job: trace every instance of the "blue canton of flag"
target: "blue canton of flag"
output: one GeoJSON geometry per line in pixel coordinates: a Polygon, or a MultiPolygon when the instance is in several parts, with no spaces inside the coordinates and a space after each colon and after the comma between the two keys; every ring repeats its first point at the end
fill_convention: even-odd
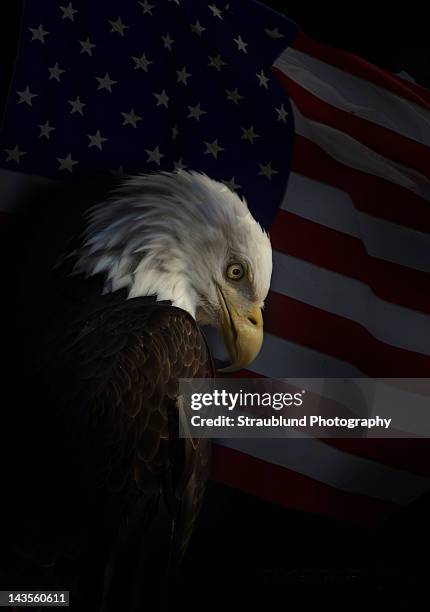
{"type": "Polygon", "coordinates": [[[241,0],[208,3],[196,0],[107,1],[98,3],[76,0],[70,3],[47,0],[43,3],[26,2],[22,25],[20,46],[1,136],[2,163],[4,167],[52,178],[75,178],[108,172],[129,173],[165,170],[195,169],[223,182],[246,198],[253,214],[268,228],[286,190],[293,135],[293,117],[285,91],[271,72],[272,64],[297,35],[297,27],[282,16],[253,1],[241,0]]]}

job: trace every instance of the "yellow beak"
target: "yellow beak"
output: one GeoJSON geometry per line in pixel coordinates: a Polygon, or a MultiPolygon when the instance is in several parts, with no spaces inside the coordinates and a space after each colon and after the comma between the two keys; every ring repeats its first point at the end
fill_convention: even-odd
{"type": "Polygon", "coordinates": [[[218,290],[222,311],[222,330],[224,341],[230,357],[231,365],[218,371],[223,372],[232,372],[237,371],[246,367],[254,361],[261,348],[263,340],[263,319],[260,307],[246,305],[239,310],[228,299],[221,289],[218,286],[218,290]]]}

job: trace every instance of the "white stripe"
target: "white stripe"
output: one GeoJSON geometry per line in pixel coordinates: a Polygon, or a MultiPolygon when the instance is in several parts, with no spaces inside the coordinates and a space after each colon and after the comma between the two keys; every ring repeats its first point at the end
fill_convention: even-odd
{"type": "MultiPolygon", "coordinates": [[[[305,383],[306,388],[327,399],[334,400],[340,404],[345,402],[342,394],[337,394],[337,385],[321,385],[321,379],[353,378],[357,380],[356,385],[360,390],[360,405],[344,405],[351,411],[357,410],[357,415],[376,416],[393,419],[393,427],[399,433],[398,437],[408,437],[407,432],[424,437],[430,437],[430,428],[428,420],[428,395],[419,394],[419,381],[414,388],[414,380],[390,379],[375,379],[372,384],[367,385],[363,379],[369,380],[364,373],[352,364],[317,351],[285,340],[271,334],[265,333],[263,346],[260,353],[250,367],[251,372],[270,378],[281,378],[298,379],[297,385],[300,389],[300,379],[316,379],[305,383]]],[[[208,341],[212,355],[222,361],[228,361],[228,356],[220,334],[212,328],[205,328],[205,335],[208,341]]]]}
{"type": "Polygon", "coordinates": [[[430,111],[417,104],[381,87],[341,69],[330,65],[307,54],[289,47],[277,60],[275,66],[286,75],[315,96],[334,107],[352,114],[423,144],[430,145],[430,111]]]}
{"type": "Polygon", "coordinates": [[[396,224],[362,212],[356,209],[350,195],[332,186],[291,171],[286,194],[280,208],[300,217],[360,239],[369,255],[391,262],[426,272],[430,272],[430,234],[425,233],[396,224]]]}
{"type": "MultiPolygon", "coordinates": [[[[352,416],[370,418],[382,418],[391,419],[390,427],[384,437],[403,438],[413,438],[417,436],[424,438],[430,438],[430,423],[428,379],[414,379],[353,377],[347,390],[344,378],[294,378],[288,377],[289,383],[299,390],[304,389],[311,391],[314,396],[313,406],[316,414],[324,415],[326,411],[326,401],[335,402],[339,407],[338,415],[344,408],[352,416]]],[[[373,431],[368,431],[367,437],[380,437],[380,434],[372,435],[373,431]]]]}
{"type": "Polygon", "coordinates": [[[295,132],[310,140],[320,147],[330,156],[337,161],[356,170],[377,176],[405,188],[423,198],[430,201],[430,180],[417,171],[402,165],[387,158],[374,151],[349,135],[337,129],[310,119],[301,114],[296,105],[290,101],[294,112],[295,132]]]}
{"type": "MultiPolygon", "coordinates": [[[[266,332],[264,336],[263,346],[259,354],[250,367],[252,371],[263,376],[278,378],[313,378],[326,377],[335,378],[342,377],[350,378],[366,376],[363,372],[353,365],[345,361],[325,354],[307,347],[288,341],[266,332]]],[[[221,338],[218,332],[212,328],[205,328],[205,335],[208,340],[211,352],[217,359],[228,362],[228,356],[221,338]]]]}
{"type": "Polygon", "coordinates": [[[308,438],[299,440],[267,439],[232,439],[216,441],[221,444],[265,461],[291,470],[346,492],[360,494],[401,505],[407,505],[430,489],[430,479],[401,470],[389,467],[371,460],[350,454],[333,447],[317,439],[308,438]]]}
{"type": "Polygon", "coordinates": [[[359,281],[304,261],[275,251],[274,256],[274,268],[271,289],[310,305],[357,322],[367,329],[374,337],[390,345],[424,354],[430,356],[430,317],[417,311],[383,301],[374,294],[369,286],[359,281]]]}

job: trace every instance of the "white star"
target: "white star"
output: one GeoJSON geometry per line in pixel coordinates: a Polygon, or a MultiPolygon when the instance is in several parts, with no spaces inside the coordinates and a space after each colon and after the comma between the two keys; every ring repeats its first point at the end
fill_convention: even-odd
{"type": "Polygon", "coordinates": [[[176,162],[174,164],[174,171],[176,172],[180,172],[186,169],[188,167],[182,162],[182,158],[181,158],[176,162]]]}
{"type": "Polygon", "coordinates": [[[100,130],[96,130],[98,131],[93,135],[87,135],[90,140],[90,144],[87,146],[90,148],[94,146],[95,146],[100,150],[102,150],[102,147],[103,143],[107,141],[108,139],[101,136],[100,130]]]}
{"type": "Polygon", "coordinates": [[[167,108],[168,108],[169,97],[167,95],[165,90],[164,91],[164,88],[160,94],[154,93],[153,94],[154,98],[155,96],[157,100],[157,106],[163,106],[167,108]]]}
{"type": "Polygon", "coordinates": [[[151,16],[152,16],[152,9],[156,8],[155,7],[154,5],[148,4],[150,3],[146,0],[143,0],[143,2],[139,1],[139,3],[142,7],[143,11],[143,15],[148,14],[151,16]]]}
{"type": "Polygon", "coordinates": [[[176,140],[177,137],[179,132],[176,124],[172,129],[171,131],[172,135],[172,140],[176,140]]]}
{"type": "Polygon", "coordinates": [[[185,85],[187,85],[187,79],[193,75],[191,73],[187,73],[186,68],[185,66],[184,66],[181,71],[176,71],[177,77],[177,83],[182,83],[185,85]]]}
{"type": "Polygon", "coordinates": [[[112,85],[117,84],[117,81],[110,79],[109,75],[107,72],[104,77],[96,77],[96,79],[99,83],[98,90],[105,89],[110,93],[112,93],[112,88],[111,90],[112,85]]]}
{"type": "Polygon", "coordinates": [[[133,56],[132,58],[135,62],[135,69],[141,69],[145,71],[146,72],[148,72],[148,67],[153,64],[154,64],[154,62],[147,59],[146,54],[144,53],[139,57],[135,57],[133,56]]]}
{"type": "Polygon", "coordinates": [[[201,36],[201,35],[206,29],[205,27],[201,26],[200,22],[197,20],[195,24],[190,24],[191,31],[199,36],[201,36]]]}
{"type": "Polygon", "coordinates": [[[241,185],[235,183],[235,177],[233,176],[229,181],[225,180],[221,181],[232,191],[236,191],[239,189],[241,189],[241,185]]]}
{"type": "Polygon", "coordinates": [[[188,116],[186,117],[189,118],[195,118],[199,123],[200,119],[200,116],[208,113],[200,108],[200,103],[195,106],[196,107],[188,106],[189,111],[190,111],[188,116]]]}
{"type": "Polygon", "coordinates": [[[39,94],[34,94],[30,92],[29,87],[28,85],[23,91],[19,91],[15,92],[17,93],[19,97],[18,104],[19,104],[25,103],[32,107],[32,98],[39,96],[37,95],[39,94]]]}
{"type": "Polygon", "coordinates": [[[249,126],[251,127],[247,129],[241,127],[243,134],[240,139],[243,139],[248,140],[252,145],[254,140],[255,139],[260,137],[256,132],[255,134],[254,128],[253,126],[249,126]]]}
{"type": "Polygon", "coordinates": [[[90,42],[90,40],[88,36],[85,41],[79,41],[80,44],[82,48],[81,49],[80,53],[86,53],[90,56],[92,56],[92,49],[96,47],[96,45],[90,42]]]}
{"type": "Polygon", "coordinates": [[[215,57],[209,56],[210,61],[208,65],[209,67],[213,67],[217,69],[219,72],[223,66],[227,64],[222,60],[220,55],[219,54],[215,57]]]}
{"type": "Polygon", "coordinates": [[[50,74],[49,79],[50,80],[54,79],[60,82],[60,75],[65,72],[67,72],[64,70],[59,68],[58,62],[56,62],[54,66],[50,68],[48,68],[50,74]]]}
{"type": "Polygon", "coordinates": [[[206,146],[206,151],[203,153],[213,155],[214,158],[217,159],[218,153],[225,150],[225,149],[219,146],[218,143],[218,139],[215,139],[212,144],[205,141],[203,142],[206,146]]]}
{"type": "Polygon", "coordinates": [[[279,28],[277,27],[272,30],[265,28],[264,32],[265,30],[266,35],[275,40],[278,39],[282,38],[285,36],[283,34],[279,32],[279,28]]]}
{"type": "Polygon", "coordinates": [[[135,114],[134,109],[132,108],[129,113],[127,113],[121,112],[121,116],[122,115],[124,119],[123,126],[130,125],[135,128],[137,128],[137,122],[141,121],[142,119],[143,118],[135,114]]]}
{"type": "Polygon", "coordinates": [[[212,13],[214,17],[218,17],[221,21],[223,19],[222,15],[222,11],[220,9],[219,10],[215,4],[213,4],[208,7],[212,13]]]}
{"type": "Polygon", "coordinates": [[[162,36],[162,39],[164,44],[164,48],[166,48],[170,50],[168,51],[172,51],[172,46],[174,42],[174,39],[171,38],[169,33],[167,33],[166,36],[162,36]]]}
{"type": "Polygon", "coordinates": [[[79,96],[78,96],[75,101],[69,100],[68,103],[72,105],[72,109],[69,113],[73,114],[77,112],[82,115],[83,115],[83,109],[86,104],[81,102],[79,96]]]}
{"type": "Polygon", "coordinates": [[[238,47],[238,51],[242,51],[246,54],[247,54],[247,50],[246,48],[248,45],[248,43],[245,43],[242,39],[240,35],[237,35],[239,36],[235,39],[233,39],[236,43],[238,47]]]}
{"type": "Polygon", "coordinates": [[[257,174],[265,176],[269,180],[271,180],[273,174],[278,174],[278,171],[272,169],[271,165],[270,161],[268,164],[264,165],[259,163],[259,165],[261,171],[257,174]]]}
{"type": "Polygon", "coordinates": [[[237,88],[234,90],[225,90],[227,94],[227,99],[232,101],[233,102],[234,102],[237,106],[240,99],[243,99],[243,96],[240,95],[237,88]]]}
{"type": "Polygon", "coordinates": [[[160,166],[160,162],[162,157],[166,156],[159,151],[159,147],[157,145],[153,151],[149,150],[145,150],[148,155],[148,162],[153,162],[160,166]]]}
{"type": "Polygon", "coordinates": [[[7,153],[7,157],[6,161],[13,161],[17,163],[18,165],[20,162],[20,157],[27,154],[26,153],[26,152],[20,150],[18,145],[14,145],[16,146],[12,149],[5,149],[3,150],[7,153]]]}
{"type": "Polygon", "coordinates": [[[50,132],[55,130],[56,128],[49,125],[48,119],[44,125],[39,125],[40,131],[40,133],[39,138],[44,137],[49,140],[50,138],[50,132]]]}
{"type": "Polygon", "coordinates": [[[74,16],[78,11],[74,9],[73,10],[72,3],[69,3],[67,7],[61,6],[59,7],[60,9],[63,13],[62,19],[64,20],[64,19],[68,18],[72,21],[74,21],[74,16]]]}
{"type": "Polygon", "coordinates": [[[75,165],[79,162],[74,160],[71,157],[71,153],[70,153],[64,158],[57,158],[57,160],[60,164],[60,165],[58,169],[59,171],[64,170],[68,170],[71,174],[74,165],[75,165]]]}
{"type": "Polygon", "coordinates": [[[28,29],[32,32],[32,37],[31,41],[33,41],[38,40],[44,44],[45,42],[45,36],[49,34],[49,32],[44,30],[42,24],[39,24],[38,28],[37,29],[31,28],[28,29]]]}
{"type": "Polygon", "coordinates": [[[262,86],[268,89],[268,85],[267,84],[269,80],[268,77],[266,77],[263,70],[261,70],[260,74],[257,73],[256,75],[259,81],[259,85],[260,87],[262,86]]]}
{"type": "Polygon", "coordinates": [[[123,38],[125,29],[129,29],[129,26],[125,25],[122,21],[121,17],[117,17],[119,18],[115,21],[108,20],[108,22],[112,27],[113,28],[109,31],[112,32],[110,33],[115,32],[119,33],[123,38]]]}
{"type": "Polygon", "coordinates": [[[283,104],[279,107],[281,108],[276,108],[275,106],[275,111],[276,111],[278,115],[277,120],[286,123],[286,119],[289,113],[285,109],[283,104]]]}

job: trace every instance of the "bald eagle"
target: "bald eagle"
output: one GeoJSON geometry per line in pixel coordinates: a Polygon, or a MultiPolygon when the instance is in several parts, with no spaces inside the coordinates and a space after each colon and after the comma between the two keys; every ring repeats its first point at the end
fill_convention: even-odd
{"type": "Polygon", "coordinates": [[[123,181],[109,198],[88,210],[83,230],[56,267],[54,280],[18,312],[22,342],[15,365],[21,380],[14,388],[15,438],[9,427],[16,469],[11,486],[15,493],[9,518],[19,529],[6,535],[20,572],[30,580],[20,585],[68,587],[80,602],[85,601],[89,609],[125,610],[123,585],[128,581],[127,596],[131,610],[145,588],[162,575],[161,566],[178,562],[184,553],[202,502],[210,461],[210,448],[207,441],[178,439],[178,379],[213,376],[216,371],[200,325],[211,325],[221,330],[231,360],[227,372],[247,367],[260,351],[263,337],[262,308],[269,288],[272,266],[270,239],[250,213],[245,202],[224,185],[196,172],[137,175],[123,181]]]}

